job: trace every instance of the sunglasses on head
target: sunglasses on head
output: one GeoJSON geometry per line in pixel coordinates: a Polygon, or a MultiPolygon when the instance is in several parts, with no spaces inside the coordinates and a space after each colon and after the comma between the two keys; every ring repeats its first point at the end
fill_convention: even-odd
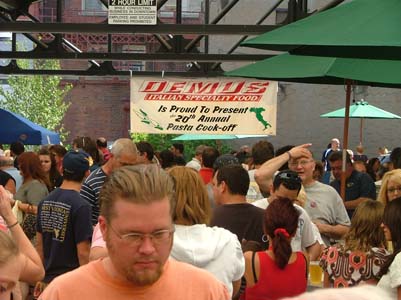
{"type": "Polygon", "coordinates": [[[286,172],[282,172],[276,175],[279,179],[293,181],[301,183],[302,182],[301,178],[297,174],[286,172]]]}

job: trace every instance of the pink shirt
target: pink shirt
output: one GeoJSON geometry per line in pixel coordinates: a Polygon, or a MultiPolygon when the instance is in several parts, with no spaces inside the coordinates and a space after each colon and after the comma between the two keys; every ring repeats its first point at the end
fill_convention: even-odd
{"type": "Polygon", "coordinates": [[[100,228],[99,223],[97,223],[93,231],[91,246],[91,248],[98,247],[106,248],[106,244],[103,238],[100,228]]]}

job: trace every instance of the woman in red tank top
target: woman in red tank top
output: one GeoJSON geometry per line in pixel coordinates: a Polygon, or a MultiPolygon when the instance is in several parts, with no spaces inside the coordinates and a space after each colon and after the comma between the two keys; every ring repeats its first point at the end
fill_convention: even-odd
{"type": "Polygon", "coordinates": [[[303,252],[293,252],[291,248],[291,239],[295,235],[297,227],[299,215],[291,200],[287,198],[279,198],[269,204],[265,212],[265,220],[264,231],[269,241],[270,246],[268,250],[259,252],[245,252],[246,271],[244,275],[246,279],[247,285],[245,292],[245,300],[272,300],[299,295],[306,291],[307,281],[308,262],[303,252]]]}

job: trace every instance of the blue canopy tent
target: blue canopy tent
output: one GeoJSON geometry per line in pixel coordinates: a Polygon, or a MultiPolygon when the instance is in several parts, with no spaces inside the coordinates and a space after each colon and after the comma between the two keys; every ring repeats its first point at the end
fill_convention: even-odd
{"type": "Polygon", "coordinates": [[[56,144],[60,144],[60,138],[58,133],[49,130],[34,123],[18,114],[0,108],[0,143],[9,144],[14,142],[19,141],[26,145],[35,145],[56,144]]]}

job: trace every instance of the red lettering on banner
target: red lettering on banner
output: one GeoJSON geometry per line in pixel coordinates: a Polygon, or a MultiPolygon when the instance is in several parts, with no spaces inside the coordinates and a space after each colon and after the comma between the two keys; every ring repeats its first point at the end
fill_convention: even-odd
{"type": "Polygon", "coordinates": [[[171,87],[164,92],[171,93],[181,93],[183,88],[185,87],[186,83],[187,82],[177,82],[173,83],[171,87]]]}
{"type": "Polygon", "coordinates": [[[162,92],[165,87],[167,84],[167,82],[165,81],[161,82],[157,81],[148,81],[148,82],[145,87],[146,88],[140,91],[143,92],[162,92]]]}
{"type": "Polygon", "coordinates": [[[248,87],[246,87],[245,91],[242,92],[244,93],[261,94],[265,92],[269,84],[269,82],[251,82],[248,87]]]}
{"type": "Polygon", "coordinates": [[[219,83],[218,82],[214,83],[213,84],[209,82],[204,85],[204,82],[194,82],[189,88],[186,92],[187,93],[205,93],[214,94],[217,89],[219,85],[219,83]]]}
{"type": "Polygon", "coordinates": [[[262,95],[249,94],[233,95],[216,94],[212,95],[192,94],[184,94],[152,93],[144,95],[144,100],[149,101],[192,101],[215,102],[258,102],[262,100],[262,95]]]}
{"type": "Polygon", "coordinates": [[[246,82],[227,82],[224,86],[221,92],[222,93],[233,94],[240,93],[245,83],[246,82]]]}
{"type": "Polygon", "coordinates": [[[139,90],[139,92],[148,93],[165,93],[201,95],[210,94],[210,95],[217,94],[229,95],[242,94],[262,94],[266,92],[269,82],[252,82],[240,81],[206,82],[201,82],[183,81],[179,82],[157,81],[146,81],[139,90]]]}

